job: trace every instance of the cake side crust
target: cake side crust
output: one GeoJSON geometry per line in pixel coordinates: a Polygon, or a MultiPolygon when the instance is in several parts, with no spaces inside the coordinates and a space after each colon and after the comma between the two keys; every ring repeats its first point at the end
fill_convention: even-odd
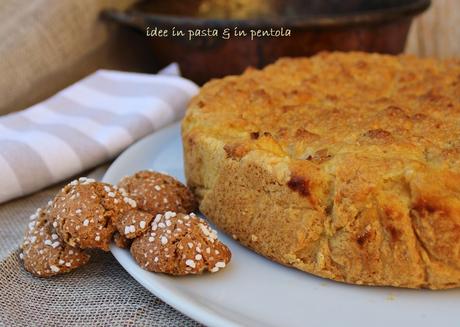
{"type": "MultiPolygon", "coordinates": [[[[288,161],[255,152],[240,159],[230,158],[218,141],[207,138],[200,144],[200,137],[196,137],[193,143],[184,143],[186,169],[188,182],[200,197],[200,210],[218,226],[244,245],[274,261],[323,277],[342,282],[371,285],[384,285],[401,287],[442,289],[460,286],[460,270],[457,263],[449,262],[447,253],[437,253],[427,244],[433,232],[433,228],[421,226],[418,220],[428,214],[416,204],[424,203],[420,194],[413,195],[406,187],[415,191],[424,181],[411,181],[403,176],[401,180],[386,180],[372,191],[366,182],[356,182],[352,187],[353,191],[348,191],[350,180],[361,180],[351,172],[345,172],[332,182],[324,176],[321,184],[321,176],[292,174],[294,164],[288,161]],[[289,186],[293,176],[298,180],[313,180],[317,188],[305,197],[305,192],[289,186]],[[206,170],[196,164],[207,160],[208,157],[218,168],[213,177],[205,176],[206,170]],[[323,194],[325,189],[331,192],[329,202],[320,203],[314,194],[323,194]],[[379,187],[387,183],[388,190],[379,187]],[[395,192],[398,188],[401,193],[396,197],[395,192]]],[[[346,158],[343,165],[348,168],[352,161],[361,159],[346,158]]],[[[455,225],[455,217],[441,214],[455,225]]],[[[439,248],[449,240],[435,242],[439,248]]],[[[452,214],[459,214],[458,208],[452,208],[452,214]]]]}
{"type": "Polygon", "coordinates": [[[182,124],[186,180],[200,201],[200,209],[226,232],[237,237],[242,244],[276,261],[320,276],[350,283],[436,289],[456,287],[460,284],[460,120],[460,61],[441,61],[404,56],[392,56],[358,53],[324,53],[310,58],[282,59],[262,70],[250,70],[239,76],[231,76],[207,83],[191,102],[182,124]]]}

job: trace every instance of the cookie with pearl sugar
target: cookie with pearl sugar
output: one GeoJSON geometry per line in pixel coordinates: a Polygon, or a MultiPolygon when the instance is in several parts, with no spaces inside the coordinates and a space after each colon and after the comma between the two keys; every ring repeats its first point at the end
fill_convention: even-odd
{"type": "Polygon", "coordinates": [[[137,202],[138,208],[154,215],[164,213],[168,211],[185,213],[194,212],[197,208],[197,203],[192,193],[188,188],[173,177],[163,173],[155,172],[150,170],[138,171],[133,175],[124,177],[118,184],[119,187],[124,188],[131,198],[137,202]]]}
{"type": "Polygon", "coordinates": [[[129,239],[124,236],[117,231],[113,235],[113,241],[116,246],[120,248],[127,249],[129,249],[133,240],[134,239],[129,239]]]}
{"type": "Polygon", "coordinates": [[[143,269],[154,272],[158,272],[175,275],[199,274],[205,271],[216,272],[225,267],[231,259],[231,253],[228,247],[218,240],[216,231],[210,228],[205,220],[196,216],[193,213],[188,215],[181,213],[167,212],[164,214],[158,214],[153,221],[148,231],[140,237],[135,239],[131,246],[131,252],[134,259],[143,269]]]}
{"type": "Polygon", "coordinates": [[[141,235],[148,229],[150,224],[153,219],[153,215],[147,212],[139,210],[130,210],[122,214],[120,218],[115,221],[115,224],[119,234],[127,239],[132,239],[141,235]]]}
{"type": "Polygon", "coordinates": [[[85,264],[89,261],[90,255],[83,250],[71,246],[67,244],[58,236],[56,231],[57,223],[50,218],[49,213],[49,207],[44,209],[40,208],[30,217],[30,221],[21,248],[20,258],[22,259],[26,270],[35,275],[41,277],[48,277],[69,272],[85,264]]]}
{"type": "Polygon", "coordinates": [[[72,246],[83,248],[98,248],[108,252],[112,236],[116,229],[115,225],[117,220],[125,213],[136,208],[136,202],[127,195],[124,190],[106,183],[98,182],[92,179],[83,177],[66,185],[56,196],[51,204],[50,215],[53,220],[57,223],[57,234],[61,237],[63,241],[72,246]]]}

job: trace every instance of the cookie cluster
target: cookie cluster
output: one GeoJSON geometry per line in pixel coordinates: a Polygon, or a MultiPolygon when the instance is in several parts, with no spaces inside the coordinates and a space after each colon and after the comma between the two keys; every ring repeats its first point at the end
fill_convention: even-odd
{"type": "Polygon", "coordinates": [[[189,189],[171,176],[153,171],[141,171],[133,175],[123,178],[118,185],[111,185],[83,177],[66,185],[45,208],[39,209],[32,216],[25,235],[20,256],[26,269],[37,276],[46,277],[68,272],[87,263],[90,257],[88,249],[99,249],[108,252],[111,241],[121,248],[130,248],[134,258],[141,267],[149,271],[166,273],[176,275],[197,274],[206,270],[216,272],[230,261],[231,255],[230,250],[218,240],[216,234],[203,219],[190,212],[197,210],[197,203],[189,189]]]}

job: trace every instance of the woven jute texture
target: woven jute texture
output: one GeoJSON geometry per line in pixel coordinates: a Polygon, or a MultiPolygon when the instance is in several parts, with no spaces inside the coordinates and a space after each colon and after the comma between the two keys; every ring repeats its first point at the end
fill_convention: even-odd
{"type": "MultiPolygon", "coordinates": [[[[24,270],[18,256],[18,248],[30,215],[39,207],[44,206],[63,185],[58,185],[33,195],[13,201],[0,206],[0,326],[198,326],[199,324],[178,312],[151,294],[126,273],[110,253],[94,252],[88,265],[68,274],[46,279],[34,277],[24,270]]],[[[103,170],[98,170],[89,176],[99,178],[103,170]]]]}

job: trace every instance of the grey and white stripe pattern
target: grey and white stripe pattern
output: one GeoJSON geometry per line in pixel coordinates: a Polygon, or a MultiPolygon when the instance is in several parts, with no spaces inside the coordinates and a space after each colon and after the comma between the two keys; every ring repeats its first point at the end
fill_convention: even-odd
{"type": "Polygon", "coordinates": [[[188,102],[198,91],[198,87],[192,82],[177,76],[163,75],[153,75],[100,70],[67,88],[45,101],[20,112],[0,117],[0,203],[19,196],[25,195],[77,174],[84,170],[95,166],[115,156],[121,151],[138,139],[182,117],[188,102]]]}

